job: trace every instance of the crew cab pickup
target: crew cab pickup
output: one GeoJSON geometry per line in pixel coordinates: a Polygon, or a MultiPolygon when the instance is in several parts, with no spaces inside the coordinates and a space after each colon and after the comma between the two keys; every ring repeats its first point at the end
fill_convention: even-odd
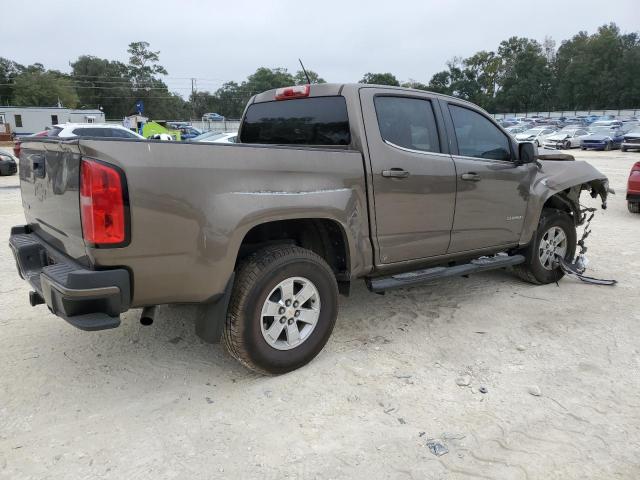
{"type": "Polygon", "coordinates": [[[123,311],[144,307],[141,320],[150,323],[156,304],[199,304],[195,329],[206,341],[223,341],[232,355],[250,368],[265,373],[284,373],[306,364],[324,347],[336,322],[338,293],[348,294],[352,282],[362,278],[374,293],[445,277],[509,267],[527,281],[538,284],[554,282],[564,276],[557,259],[574,260],[577,227],[586,219],[578,200],[583,189],[600,198],[606,208],[607,178],[588,164],[566,155],[543,157],[531,143],[517,143],[485,111],[466,101],[425,91],[370,85],[321,84],[290,87],[260,93],[250,100],[243,115],[237,144],[184,143],[118,139],[24,139],[20,156],[21,191],[27,223],[12,229],[10,240],[20,275],[32,285],[31,304],[45,303],[52,312],[83,330],[97,330],[118,327],[123,311]]]}

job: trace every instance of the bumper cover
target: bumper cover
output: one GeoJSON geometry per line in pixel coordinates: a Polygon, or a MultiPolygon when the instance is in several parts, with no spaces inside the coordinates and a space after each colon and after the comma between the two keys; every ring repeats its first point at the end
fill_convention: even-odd
{"type": "Polygon", "coordinates": [[[28,226],[12,227],[9,243],[14,255],[20,276],[27,281],[47,305],[52,312],[77,328],[90,331],[114,328],[120,325],[120,313],[129,309],[131,296],[129,271],[122,269],[105,270],[99,271],[87,269],[49,245],[31,231],[28,226]]]}

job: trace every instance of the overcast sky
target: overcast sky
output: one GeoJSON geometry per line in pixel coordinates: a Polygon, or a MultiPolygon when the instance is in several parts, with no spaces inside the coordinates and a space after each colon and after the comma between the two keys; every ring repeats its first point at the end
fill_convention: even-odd
{"type": "Polygon", "coordinates": [[[542,40],[548,35],[559,43],[583,29],[592,34],[598,26],[613,21],[625,32],[640,30],[640,0],[531,0],[527,1],[479,0],[409,0],[380,2],[372,1],[246,1],[162,0],[140,1],[102,0],[27,1],[11,2],[1,0],[0,9],[6,14],[9,3],[11,12],[1,26],[0,55],[25,64],[40,62],[49,67],[69,72],[69,62],[84,54],[127,62],[127,44],[133,41],[148,40],[154,50],[160,50],[161,62],[169,72],[166,81],[173,90],[186,95],[190,89],[190,77],[197,77],[199,90],[214,90],[225,81],[242,80],[260,66],[288,68],[292,72],[298,69],[297,59],[301,56],[307,68],[317,71],[327,81],[343,82],[358,81],[365,72],[392,72],[401,80],[415,79],[426,83],[434,73],[443,69],[447,60],[455,56],[468,56],[481,49],[496,49],[500,41],[514,35],[542,40]]]}

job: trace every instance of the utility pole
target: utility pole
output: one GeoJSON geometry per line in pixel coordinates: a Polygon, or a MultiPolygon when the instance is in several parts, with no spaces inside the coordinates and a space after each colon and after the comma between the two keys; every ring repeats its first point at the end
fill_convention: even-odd
{"type": "Polygon", "coordinates": [[[196,93],[197,87],[196,78],[191,78],[191,116],[190,120],[194,119],[195,117],[195,107],[196,93]]]}

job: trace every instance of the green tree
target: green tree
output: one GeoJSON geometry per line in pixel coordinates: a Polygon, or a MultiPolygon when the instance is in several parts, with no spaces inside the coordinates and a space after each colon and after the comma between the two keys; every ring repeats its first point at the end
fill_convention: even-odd
{"type": "Polygon", "coordinates": [[[358,83],[369,84],[385,85],[394,86],[400,86],[400,82],[398,80],[393,74],[389,73],[369,73],[364,74],[363,78],[358,83]]]}
{"type": "Polygon", "coordinates": [[[14,83],[17,76],[25,70],[25,67],[11,60],[0,57],[0,105],[4,104],[7,105],[11,103],[14,95],[14,83]]]}
{"type": "Polygon", "coordinates": [[[83,55],[70,64],[74,81],[80,102],[82,107],[102,108],[108,118],[120,118],[130,113],[132,109],[131,105],[134,100],[133,89],[133,83],[129,75],[129,67],[121,62],[103,59],[87,55],[83,55]]]}
{"type": "MultiPolygon", "coordinates": [[[[303,70],[298,70],[294,76],[295,85],[304,85],[309,83],[305,74],[303,70]]],[[[317,84],[326,83],[326,81],[318,75],[315,71],[307,70],[307,72],[311,84],[317,84]]]]}
{"type": "Polygon", "coordinates": [[[75,108],[79,105],[79,100],[71,79],[59,72],[51,70],[45,71],[41,64],[34,64],[21,73],[15,78],[13,90],[13,103],[22,106],[55,106],[61,103],[64,107],[75,108]]]}
{"type": "Polygon", "coordinates": [[[552,98],[552,73],[542,47],[537,41],[525,38],[513,37],[500,43],[498,54],[501,60],[500,72],[497,76],[500,89],[497,95],[496,102],[500,109],[507,111],[522,111],[546,109],[552,108],[550,102],[552,98]]]}
{"type": "Polygon", "coordinates": [[[157,78],[158,75],[167,75],[166,69],[159,64],[159,51],[154,51],[150,50],[150,45],[147,41],[131,42],[127,51],[130,55],[129,62],[129,73],[134,82],[143,84],[148,80],[157,78]]]}

